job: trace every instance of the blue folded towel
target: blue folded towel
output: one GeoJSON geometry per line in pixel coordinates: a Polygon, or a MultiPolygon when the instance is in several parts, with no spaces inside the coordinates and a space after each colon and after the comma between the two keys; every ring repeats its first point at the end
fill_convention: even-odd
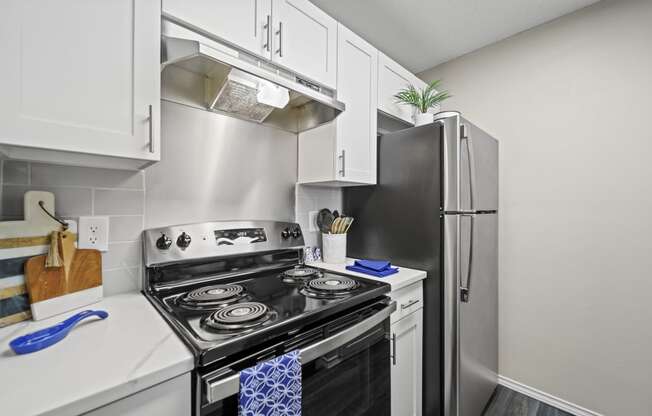
{"type": "Polygon", "coordinates": [[[356,260],[353,265],[346,266],[347,270],[353,271],[370,275],[377,277],[383,277],[394,274],[398,272],[398,267],[392,267],[390,262],[388,261],[360,260],[356,260]]]}
{"type": "Polygon", "coordinates": [[[286,354],[241,371],[240,376],[239,409],[239,415],[244,416],[254,415],[259,416],[300,416],[302,404],[302,387],[301,380],[302,376],[300,356],[300,351],[296,350],[286,354]]]}

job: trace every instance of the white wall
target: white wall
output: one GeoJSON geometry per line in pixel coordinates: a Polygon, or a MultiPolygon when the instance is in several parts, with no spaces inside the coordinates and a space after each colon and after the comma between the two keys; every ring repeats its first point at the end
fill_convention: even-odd
{"type": "Polygon", "coordinates": [[[501,140],[500,319],[500,371],[503,375],[595,411],[614,416],[652,414],[652,194],[652,1],[646,0],[605,1],[429,70],[420,75],[424,80],[441,79],[454,96],[443,108],[455,109],[501,140]]]}

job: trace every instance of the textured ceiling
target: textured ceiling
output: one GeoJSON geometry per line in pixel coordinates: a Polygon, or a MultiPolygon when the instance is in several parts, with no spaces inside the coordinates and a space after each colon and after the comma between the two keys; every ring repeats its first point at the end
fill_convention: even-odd
{"type": "Polygon", "coordinates": [[[310,0],[315,4],[391,57],[415,73],[422,71],[515,34],[597,2],[596,0],[325,0],[310,0]]]}

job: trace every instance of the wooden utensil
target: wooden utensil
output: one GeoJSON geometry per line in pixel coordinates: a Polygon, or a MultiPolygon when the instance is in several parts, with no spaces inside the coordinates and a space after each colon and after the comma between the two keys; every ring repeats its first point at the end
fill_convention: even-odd
{"type": "Polygon", "coordinates": [[[354,218],[352,217],[347,217],[347,223],[345,227],[344,233],[348,233],[348,231],[350,228],[354,220],[354,218]]]}
{"type": "Polygon", "coordinates": [[[334,221],[331,228],[331,233],[336,234],[338,234],[341,227],[342,219],[341,217],[337,217],[334,221]]]}
{"type": "Polygon", "coordinates": [[[46,268],[46,255],[31,258],[25,264],[25,279],[34,319],[41,319],[101,300],[102,294],[101,254],[98,250],[84,249],[76,249],[74,243],[74,234],[67,232],[62,232],[58,234],[59,242],[59,251],[64,266],[56,268],[46,268]],[[62,298],[75,293],[67,300],[62,298]],[[55,302],[46,302],[62,297],[55,302]]]}

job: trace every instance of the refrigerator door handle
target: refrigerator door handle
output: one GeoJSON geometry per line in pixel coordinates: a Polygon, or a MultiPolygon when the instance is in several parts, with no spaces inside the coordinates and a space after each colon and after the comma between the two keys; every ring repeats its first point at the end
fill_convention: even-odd
{"type": "Polygon", "coordinates": [[[469,193],[470,205],[469,210],[473,212],[476,208],[475,204],[477,200],[477,196],[476,193],[477,189],[476,168],[474,152],[473,140],[469,134],[468,129],[466,125],[462,124],[460,127],[460,134],[461,140],[465,141],[468,157],[469,186],[469,193]]]}
{"type": "Polygon", "coordinates": [[[461,214],[462,217],[470,217],[470,223],[469,240],[470,238],[466,278],[466,282],[460,282],[460,298],[461,302],[468,303],[469,301],[472,279],[472,275],[473,261],[476,241],[475,224],[476,214],[461,214]]]}

